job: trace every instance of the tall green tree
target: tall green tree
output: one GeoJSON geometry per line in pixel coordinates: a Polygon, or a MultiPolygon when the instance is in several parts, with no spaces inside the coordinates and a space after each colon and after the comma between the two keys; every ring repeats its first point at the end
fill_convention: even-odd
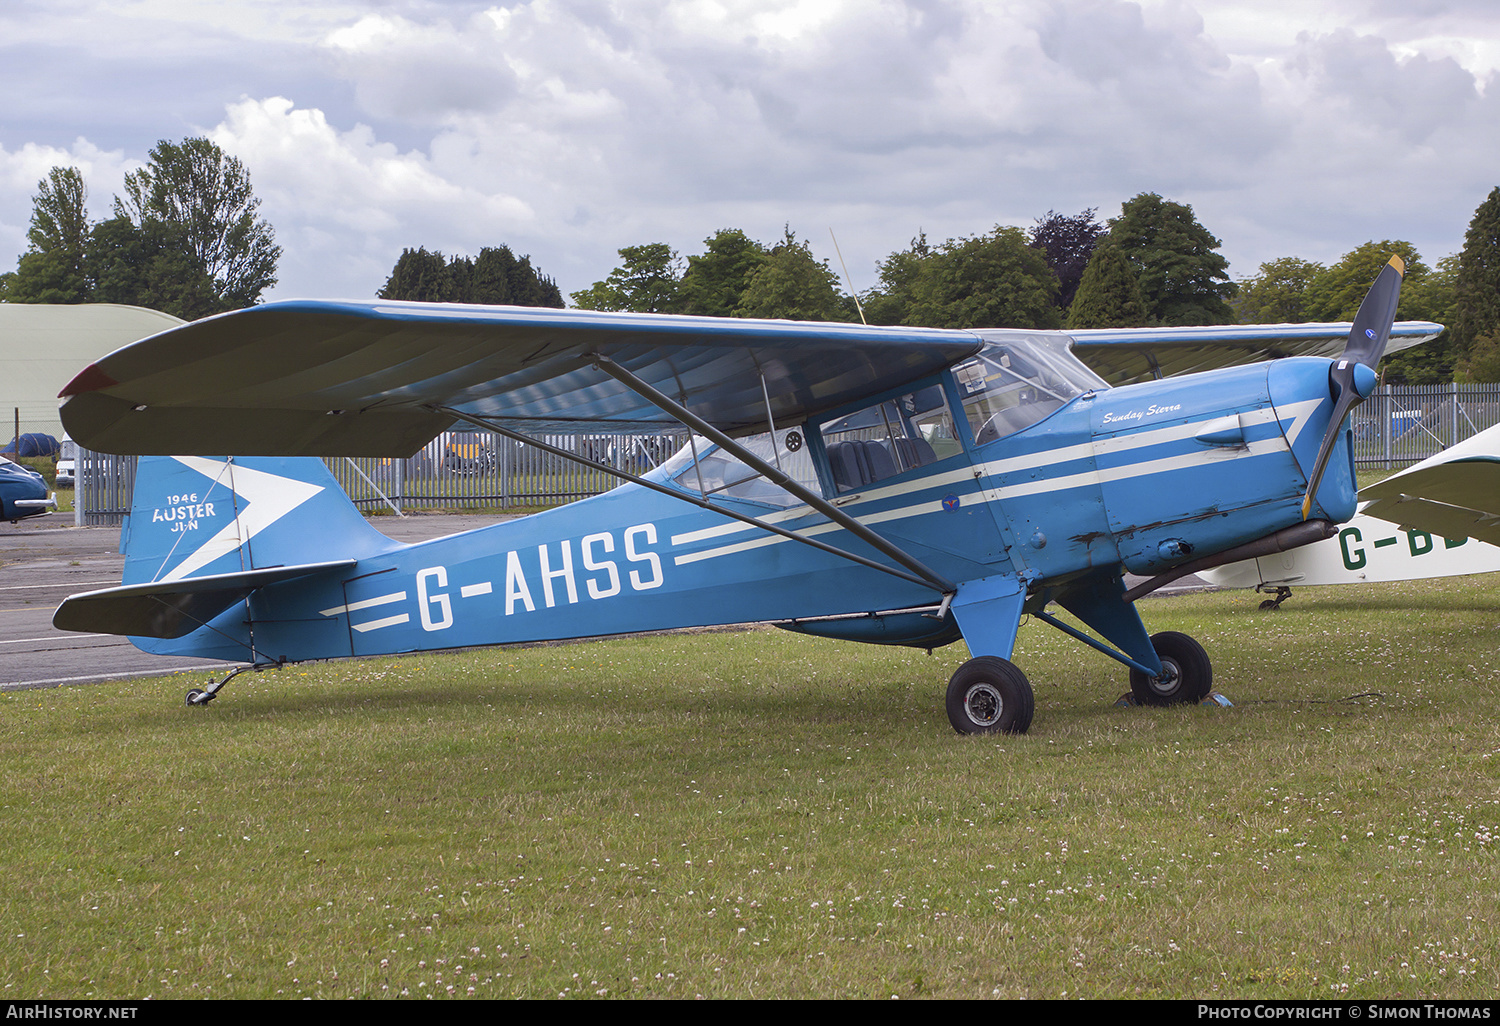
{"type": "Polygon", "coordinates": [[[1238,293],[1234,304],[1241,323],[1255,324],[1304,323],[1308,321],[1308,292],[1312,285],[1327,269],[1321,264],[1294,257],[1284,257],[1262,263],[1257,275],[1239,283],[1238,293]]]}
{"type": "Polygon", "coordinates": [[[1500,339],[1500,187],[1495,187],[1476,210],[1466,233],[1464,246],[1459,255],[1454,287],[1454,306],[1451,330],[1464,375],[1471,381],[1500,381],[1500,352],[1495,351],[1500,339]]]}
{"type": "Polygon", "coordinates": [[[276,269],[281,253],[270,224],[258,215],[260,200],[254,196],[248,173],[243,164],[206,138],[196,137],[175,144],[162,140],[150,151],[147,166],[125,176],[125,196],[116,198],[115,211],[140,229],[163,225],[173,228],[171,234],[200,265],[212,282],[219,307],[224,310],[248,307],[258,302],[262,293],[276,283],[276,269]]]}
{"type": "Polygon", "coordinates": [[[1079,287],[1083,274],[1100,239],[1108,234],[1108,228],[1095,219],[1096,208],[1090,208],[1076,215],[1063,215],[1051,210],[1044,218],[1038,218],[1028,234],[1030,244],[1044,253],[1049,266],[1059,281],[1057,304],[1064,312],[1069,308],[1079,287]]]}
{"type": "Polygon", "coordinates": [[[416,249],[404,248],[385,283],[377,294],[378,298],[392,300],[422,302],[456,302],[457,292],[448,260],[439,252],[429,252],[423,246],[416,249]]]}
{"type": "Polygon", "coordinates": [[[843,297],[838,288],[838,278],[826,261],[819,262],[813,255],[807,240],[798,240],[787,225],[782,240],[771,248],[752,276],[734,312],[735,316],[813,321],[847,321],[855,318],[852,301],[843,297]]]}
{"type": "Polygon", "coordinates": [[[588,289],[570,294],[578,308],[606,311],[673,312],[677,303],[677,291],[681,273],[678,255],[665,242],[620,248],[617,252],[623,261],[604,281],[596,282],[588,289]]]}
{"type": "Polygon", "coordinates": [[[705,239],[705,253],[687,257],[687,268],[678,286],[678,312],[706,316],[732,316],[742,299],[752,279],[767,257],[766,248],[739,229],[726,228],[705,239]]]}
{"type": "Polygon", "coordinates": [[[872,324],[891,325],[906,324],[914,302],[923,267],[934,252],[923,231],[918,233],[907,249],[890,254],[885,260],[878,263],[878,285],[861,296],[866,319],[872,324]]]}
{"type": "Polygon", "coordinates": [[[1095,249],[1081,278],[1077,292],[1068,312],[1066,327],[1070,329],[1084,329],[1137,327],[1146,325],[1150,317],[1133,265],[1116,247],[1107,243],[1095,249]]]}
{"type": "Polygon", "coordinates": [[[1153,323],[1166,326],[1228,324],[1236,321],[1228,300],[1236,291],[1227,273],[1228,261],[1217,251],[1222,243],[1198,222],[1190,206],[1169,201],[1154,193],[1143,193],[1123,204],[1121,215],[1110,221],[1109,239],[1133,264],[1153,323]]]}
{"type": "Polygon", "coordinates": [[[28,235],[29,249],[22,257],[7,290],[7,301],[66,304],[88,302],[89,286],[85,270],[85,263],[90,242],[91,229],[86,207],[87,191],[81,171],[72,167],[55,167],[38,183],[28,235]]]}
{"type": "Polygon", "coordinates": [[[510,305],[560,308],[565,305],[560,291],[553,280],[537,273],[527,255],[517,259],[507,245],[484,247],[477,257],[457,256],[446,258],[439,252],[429,252],[423,247],[404,249],[377,296],[385,299],[424,302],[446,302],[491,305],[510,305]]]}
{"type": "Polygon", "coordinates": [[[223,311],[222,301],[212,279],[184,245],[179,228],[164,222],[151,222],[139,227],[123,216],[106,219],[93,227],[87,265],[89,301],[140,306],[192,320],[223,311]]]}
{"type": "Polygon", "coordinates": [[[1061,328],[1063,318],[1056,304],[1059,284],[1043,253],[1030,245],[1020,228],[1000,225],[986,235],[949,240],[921,261],[904,323],[932,327],[965,328],[974,327],[1061,328]]]}

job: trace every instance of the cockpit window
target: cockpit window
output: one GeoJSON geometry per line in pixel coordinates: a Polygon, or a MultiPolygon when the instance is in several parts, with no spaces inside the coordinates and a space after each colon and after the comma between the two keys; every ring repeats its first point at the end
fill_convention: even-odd
{"type": "Polygon", "coordinates": [[[967,419],[977,445],[985,445],[1038,422],[1082,392],[1108,387],[1069,352],[1065,341],[1042,336],[997,335],[986,339],[987,344],[979,355],[953,368],[967,419]]]}
{"type": "Polygon", "coordinates": [[[821,432],[837,491],[845,492],[959,453],[962,447],[954,431],[953,422],[941,385],[933,385],[866,408],[822,425],[821,432]]]}

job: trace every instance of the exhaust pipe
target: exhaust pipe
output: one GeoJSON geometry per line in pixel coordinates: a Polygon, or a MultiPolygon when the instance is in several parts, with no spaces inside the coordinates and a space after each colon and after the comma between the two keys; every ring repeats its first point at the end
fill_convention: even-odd
{"type": "Polygon", "coordinates": [[[1182,577],[1226,564],[1283,552],[1332,537],[1337,533],[1337,526],[1326,520],[1318,519],[1297,524],[1251,542],[1193,560],[1147,580],[1125,592],[1123,597],[1126,602],[1132,602],[1182,577]]]}

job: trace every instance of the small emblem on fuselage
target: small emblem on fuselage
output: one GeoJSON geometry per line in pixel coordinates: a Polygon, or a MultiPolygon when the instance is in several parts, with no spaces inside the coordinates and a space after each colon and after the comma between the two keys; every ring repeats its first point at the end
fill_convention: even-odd
{"type": "Polygon", "coordinates": [[[949,494],[942,499],[942,506],[944,510],[950,511],[957,510],[960,506],[961,501],[959,496],[955,494],[949,494]]]}

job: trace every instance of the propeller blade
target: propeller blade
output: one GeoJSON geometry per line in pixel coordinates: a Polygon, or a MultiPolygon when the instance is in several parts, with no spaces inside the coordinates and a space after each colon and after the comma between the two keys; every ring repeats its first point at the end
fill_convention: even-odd
{"type": "Polygon", "coordinates": [[[1395,315],[1404,273],[1404,263],[1398,255],[1393,255],[1380,273],[1363,300],[1352,325],[1343,358],[1356,361],[1374,369],[1383,355],[1388,342],[1395,315]]]}
{"type": "Polygon", "coordinates": [[[1395,317],[1404,271],[1404,261],[1394,254],[1380,273],[1363,300],[1352,325],[1344,353],[1329,369],[1330,394],[1336,403],[1317,455],[1302,505],[1302,520],[1307,520],[1313,500],[1344,421],[1350,410],[1372,393],[1377,380],[1375,368],[1385,351],[1395,317]]]}

